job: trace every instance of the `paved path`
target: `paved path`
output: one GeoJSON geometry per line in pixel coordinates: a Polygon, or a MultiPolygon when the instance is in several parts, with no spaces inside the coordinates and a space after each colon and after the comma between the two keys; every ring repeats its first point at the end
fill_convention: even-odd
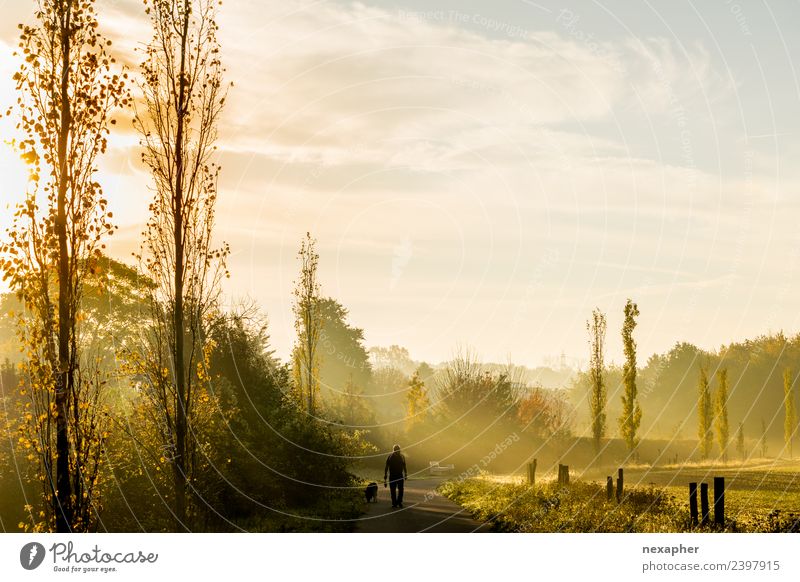
{"type": "Polygon", "coordinates": [[[415,532],[464,533],[488,531],[488,526],[472,519],[467,511],[436,492],[436,487],[446,479],[440,478],[426,478],[407,481],[405,485],[403,508],[392,509],[389,489],[379,483],[378,503],[369,503],[366,511],[357,524],[356,531],[360,533],[410,533],[415,532]]]}

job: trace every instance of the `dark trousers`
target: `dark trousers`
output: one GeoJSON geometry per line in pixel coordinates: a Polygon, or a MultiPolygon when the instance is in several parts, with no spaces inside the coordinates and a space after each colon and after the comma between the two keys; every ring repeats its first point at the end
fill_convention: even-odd
{"type": "Polygon", "coordinates": [[[401,476],[400,478],[392,478],[389,483],[392,503],[393,507],[397,505],[402,504],[403,500],[404,486],[404,480],[401,476]]]}

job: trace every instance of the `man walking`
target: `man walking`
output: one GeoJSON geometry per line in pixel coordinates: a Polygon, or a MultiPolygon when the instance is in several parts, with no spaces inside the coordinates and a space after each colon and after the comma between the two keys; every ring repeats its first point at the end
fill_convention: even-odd
{"type": "Polygon", "coordinates": [[[384,487],[386,487],[387,473],[389,477],[390,490],[393,508],[397,507],[402,508],[403,504],[404,482],[407,478],[407,471],[405,458],[400,451],[400,445],[394,445],[393,452],[386,460],[384,475],[384,487]]]}

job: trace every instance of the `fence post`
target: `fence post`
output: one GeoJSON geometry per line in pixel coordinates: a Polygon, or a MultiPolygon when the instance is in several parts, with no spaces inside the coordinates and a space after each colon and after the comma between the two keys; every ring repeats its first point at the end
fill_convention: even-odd
{"type": "Polygon", "coordinates": [[[696,527],[698,523],[698,511],[697,488],[697,483],[692,481],[689,485],[689,496],[690,514],[691,526],[696,527]]]}
{"type": "Polygon", "coordinates": [[[616,491],[616,496],[617,504],[621,502],[623,496],[624,486],[624,476],[623,469],[619,467],[618,471],[618,475],[616,491]]]}
{"type": "Polygon", "coordinates": [[[534,458],[532,462],[528,464],[528,485],[535,485],[535,474],[537,466],[537,459],[534,458]]]}
{"type": "Polygon", "coordinates": [[[558,475],[558,483],[561,485],[569,485],[569,469],[568,465],[559,464],[558,475]]]}
{"type": "Polygon", "coordinates": [[[700,495],[701,507],[701,524],[705,526],[709,521],[709,508],[708,487],[708,483],[701,483],[700,495]]]}
{"type": "Polygon", "coordinates": [[[724,527],[725,520],[724,519],[724,477],[714,477],[714,520],[716,524],[724,527]]]}
{"type": "Polygon", "coordinates": [[[613,494],[614,490],[613,480],[612,476],[607,476],[606,493],[607,491],[607,501],[611,502],[614,492],[613,494]]]}

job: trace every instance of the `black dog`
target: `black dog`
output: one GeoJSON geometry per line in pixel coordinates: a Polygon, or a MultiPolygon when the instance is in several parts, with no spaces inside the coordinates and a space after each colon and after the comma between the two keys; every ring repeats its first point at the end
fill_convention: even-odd
{"type": "Polygon", "coordinates": [[[376,482],[370,482],[365,489],[365,496],[367,503],[371,502],[377,503],[378,490],[378,486],[376,482]]]}

